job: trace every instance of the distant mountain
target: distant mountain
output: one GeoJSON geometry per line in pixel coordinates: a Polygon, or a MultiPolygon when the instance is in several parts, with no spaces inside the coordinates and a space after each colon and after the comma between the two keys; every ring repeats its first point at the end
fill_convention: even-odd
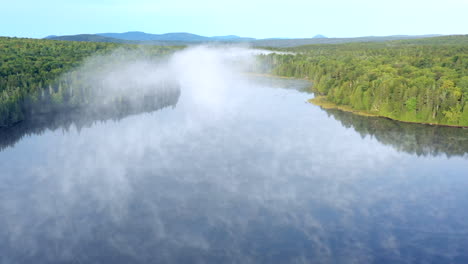
{"type": "MultiPolygon", "coordinates": [[[[228,35],[226,36],[215,36],[211,37],[212,39],[227,40],[235,40],[242,39],[242,37],[235,35],[228,35]]],[[[248,39],[252,39],[254,38],[250,38],[248,39]]]]}
{"type": "Polygon", "coordinates": [[[225,36],[216,36],[210,37],[211,40],[218,41],[224,41],[241,42],[248,42],[257,40],[254,38],[246,37],[242,37],[234,35],[229,35],[225,36]]]}
{"type": "Polygon", "coordinates": [[[130,32],[120,33],[100,33],[96,35],[118,39],[138,41],[171,41],[194,42],[202,42],[225,41],[230,41],[234,42],[249,41],[256,40],[253,38],[245,38],[233,35],[208,37],[189,33],[181,32],[176,33],[156,34],[151,34],[143,32],[135,31],[130,32]]]}
{"type": "Polygon", "coordinates": [[[392,40],[419,39],[441,36],[439,35],[405,36],[407,35],[397,36],[374,36],[351,38],[328,38],[322,35],[318,35],[313,38],[298,39],[284,38],[257,39],[253,38],[247,38],[234,35],[208,37],[184,32],[178,33],[152,34],[136,31],[120,33],[85,34],[64,36],[56,36],[52,35],[45,38],[49,39],[73,41],[104,42],[136,44],[159,45],[181,46],[182,45],[190,45],[208,43],[247,43],[250,45],[258,47],[270,47],[283,48],[314,44],[333,44],[357,42],[380,42],[392,40]]]}
{"type": "Polygon", "coordinates": [[[338,44],[342,43],[365,42],[381,42],[394,40],[417,39],[430,38],[439,36],[441,35],[420,35],[418,36],[373,36],[367,37],[345,38],[318,38],[296,39],[265,39],[257,40],[251,43],[253,46],[262,47],[277,47],[284,48],[315,44],[338,44]]]}
{"type": "Polygon", "coordinates": [[[316,35],[312,38],[328,38],[326,36],[319,34],[317,35],[316,35]]]}
{"type": "MultiPolygon", "coordinates": [[[[184,46],[189,44],[188,42],[176,41],[167,41],[149,40],[145,41],[131,40],[120,39],[92,34],[78,34],[80,35],[57,36],[49,36],[45,39],[57,40],[68,41],[91,42],[106,42],[110,43],[133,44],[156,45],[163,46],[184,46]]],[[[192,43],[197,43],[196,41],[192,43]]]]}
{"type": "Polygon", "coordinates": [[[198,35],[189,33],[177,33],[155,34],[151,34],[143,32],[135,31],[130,32],[120,33],[100,33],[95,35],[114,38],[126,40],[143,41],[155,40],[164,41],[178,41],[195,42],[199,42],[208,41],[210,38],[198,35]]]}
{"type": "Polygon", "coordinates": [[[78,35],[73,35],[59,36],[51,35],[46,37],[46,39],[58,40],[71,41],[77,41],[96,42],[101,42],[122,43],[132,43],[121,39],[117,39],[108,37],[101,36],[93,34],[80,34],[78,35]]]}

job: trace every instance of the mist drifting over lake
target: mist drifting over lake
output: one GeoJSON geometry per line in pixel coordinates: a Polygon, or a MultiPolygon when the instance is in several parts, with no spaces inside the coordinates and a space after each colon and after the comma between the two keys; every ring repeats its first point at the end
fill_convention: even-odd
{"type": "Polygon", "coordinates": [[[172,100],[161,101],[161,107],[112,120],[98,121],[84,127],[73,125],[25,137],[14,146],[0,151],[0,213],[0,263],[311,263],[384,263],[426,253],[439,256],[443,264],[455,257],[465,257],[468,246],[466,219],[468,212],[460,209],[468,202],[465,193],[468,181],[462,172],[467,170],[466,155],[433,155],[419,156],[402,148],[402,140],[379,142],[379,130],[373,129],[374,137],[358,133],[350,127],[379,127],[376,120],[349,120],[346,127],[318,107],[305,103],[313,95],[301,92],[311,85],[308,81],[253,76],[246,73],[258,66],[255,57],[260,51],[243,48],[199,46],[185,49],[161,58],[149,58],[144,50],[130,51],[120,50],[88,59],[81,67],[83,82],[98,83],[104,92],[97,102],[111,104],[110,98],[131,98],[135,108],[142,96],[163,87],[181,90],[172,100]],[[436,244],[429,242],[440,235],[455,234],[436,244]]]}

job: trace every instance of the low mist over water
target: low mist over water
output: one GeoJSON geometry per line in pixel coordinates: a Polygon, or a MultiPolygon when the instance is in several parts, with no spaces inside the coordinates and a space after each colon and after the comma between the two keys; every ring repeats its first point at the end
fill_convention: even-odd
{"type": "Polygon", "coordinates": [[[182,50],[164,58],[148,59],[142,50],[141,57],[121,51],[89,59],[82,67],[83,82],[95,83],[115,98],[101,97],[97,103],[112,104],[116,98],[129,98],[136,95],[152,94],[152,99],[137,96],[130,101],[133,111],[83,114],[56,117],[0,132],[3,138],[0,156],[0,263],[433,263],[468,263],[467,191],[468,187],[468,130],[403,124],[388,120],[348,116],[341,112],[325,111],[306,102],[314,95],[304,92],[312,84],[306,81],[255,76],[247,73],[258,67],[255,56],[259,51],[239,48],[195,47],[182,50]],[[152,100],[145,107],[139,107],[144,100],[152,100]],[[159,87],[165,87],[165,93],[157,93],[159,87]]]}

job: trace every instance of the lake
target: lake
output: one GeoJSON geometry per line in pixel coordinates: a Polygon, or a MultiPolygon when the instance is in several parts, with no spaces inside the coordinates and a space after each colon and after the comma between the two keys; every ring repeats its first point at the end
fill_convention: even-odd
{"type": "Polygon", "coordinates": [[[325,110],[306,102],[314,95],[303,91],[311,85],[308,81],[251,76],[219,90],[184,90],[155,107],[126,115],[93,117],[82,115],[49,118],[31,123],[22,123],[13,128],[0,130],[0,263],[468,263],[468,130],[464,129],[400,123],[386,119],[358,116],[336,110],[325,110]]]}

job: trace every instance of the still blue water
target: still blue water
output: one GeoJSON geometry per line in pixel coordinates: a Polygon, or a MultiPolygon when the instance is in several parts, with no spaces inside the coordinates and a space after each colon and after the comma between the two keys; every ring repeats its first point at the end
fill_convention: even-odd
{"type": "Polygon", "coordinates": [[[0,263],[468,263],[468,130],[405,124],[385,119],[362,117],[334,110],[325,110],[306,102],[312,95],[300,91],[310,85],[306,81],[261,78],[249,86],[223,92],[208,98],[193,98],[193,93],[182,93],[175,102],[154,111],[110,118],[35,124],[22,124],[20,128],[3,131],[0,156],[0,263]]]}

